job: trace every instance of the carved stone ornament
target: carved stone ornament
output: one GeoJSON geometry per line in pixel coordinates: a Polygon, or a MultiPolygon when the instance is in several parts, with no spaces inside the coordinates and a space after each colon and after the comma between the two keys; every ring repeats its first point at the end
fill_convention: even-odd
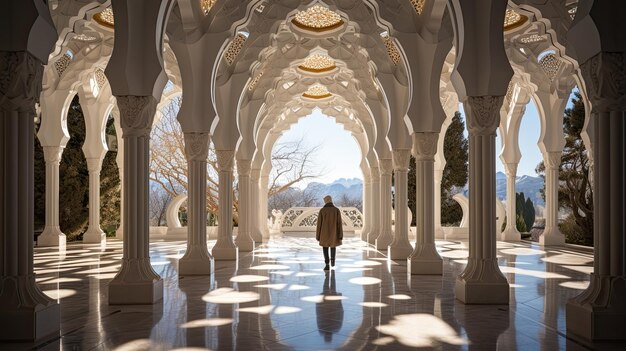
{"type": "Polygon", "coordinates": [[[471,134],[478,135],[495,135],[498,126],[500,121],[500,110],[505,96],[469,96],[464,104],[465,109],[467,116],[468,129],[471,134]]]}
{"type": "Polygon", "coordinates": [[[380,159],[379,162],[379,167],[381,176],[384,175],[391,175],[393,171],[393,164],[392,159],[380,159]]]}
{"type": "Polygon", "coordinates": [[[234,157],[235,151],[233,150],[216,150],[217,162],[217,166],[218,164],[219,171],[231,171],[233,170],[234,162],[234,157]]]}
{"type": "Polygon", "coordinates": [[[581,71],[587,87],[589,98],[592,103],[592,108],[594,113],[598,113],[614,111],[626,111],[626,53],[622,52],[601,52],[581,65],[581,71]]]}
{"type": "Polygon", "coordinates": [[[186,157],[188,161],[206,161],[208,156],[209,142],[209,133],[184,133],[185,147],[185,151],[186,157]]]}
{"type": "Polygon", "coordinates": [[[26,52],[16,52],[0,51],[0,109],[6,111],[31,112],[35,116],[35,105],[39,100],[42,87],[43,67],[42,63],[32,55],[26,52]]]}
{"type": "Polygon", "coordinates": [[[561,152],[555,151],[557,152],[548,152],[544,154],[544,162],[547,169],[557,169],[560,167],[561,161],[562,152],[561,152]]]}
{"type": "Polygon", "coordinates": [[[371,177],[372,183],[375,183],[380,181],[380,172],[378,167],[372,167],[371,170],[371,177]]]}
{"type": "Polygon", "coordinates": [[[251,170],[251,160],[242,159],[238,159],[236,162],[238,175],[241,177],[242,176],[250,176],[251,170]]]}
{"type": "Polygon", "coordinates": [[[430,160],[434,161],[434,155],[436,154],[439,135],[439,133],[413,133],[413,149],[414,155],[417,160],[430,160]]]}
{"type": "Polygon", "coordinates": [[[127,96],[116,96],[118,107],[120,111],[120,119],[123,132],[123,137],[132,136],[141,137],[145,137],[149,136],[156,110],[158,102],[153,96],[133,96],[129,95],[127,96]]]}
{"type": "Polygon", "coordinates": [[[398,150],[394,150],[393,153],[393,160],[394,170],[397,171],[408,171],[409,167],[411,152],[410,150],[406,149],[400,149],[398,150]]]}
{"type": "Polygon", "coordinates": [[[260,169],[256,168],[255,169],[251,169],[250,175],[251,179],[255,180],[256,182],[260,177],[260,169]]]}

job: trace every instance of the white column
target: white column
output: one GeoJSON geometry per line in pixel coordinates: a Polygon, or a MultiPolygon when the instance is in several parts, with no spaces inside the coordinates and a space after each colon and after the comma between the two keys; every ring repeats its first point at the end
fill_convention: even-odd
{"type": "Polygon", "coordinates": [[[434,221],[435,239],[444,239],[445,235],[442,227],[441,218],[441,190],[443,174],[443,168],[439,169],[435,163],[434,178],[434,221]]]}
{"type": "Polygon", "coordinates": [[[496,248],[495,187],[495,145],[496,129],[499,123],[500,111],[504,96],[469,96],[464,104],[469,132],[469,187],[470,193],[469,200],[470,204],[469,235],[469,254],[468,263],[465,269],[457,278],[455,288],[455,294],[458,299],[467,304],[509,304],[509,285],[506,279],[498,267],[496,248]]]}
{"type": "Polygon", "coordinates": [[[373,219],[371,213],[371,177],[368,170],[363,172],[364,177],[363,196],[363,220],[364,224],[361,233],[360,239],[363,241],[367,241],[368,234],[371,232],[372,221],[373,219]]]}
{"type": "Polygon", "coordinates": [[[217,260],[238,260],[238,249],[233,240],[233,176],[234,150],[216,150],[217,162],[219,178],[219,187],[218,194],[219,198],[218,219],[218,236],[217,241],[212,250],[213,257],[217,260]]]}
{"type": "Polygon", "coordinates": [[[381,221],[380,234],[376,239],[375,245],[377,250],[380,250],[386,252],[393,239],[392,224],[392,208],[391,204],[392,194],[391,187],[392,189],[392,180],[393,164],[391,159],[379,159],[380,173],[380,185],[379,189],[380,197],[380,211],[381,221]]]}
{"type": "Polygon", "coordinates": [[[434,156],[436,152],[439,133],[420,133],[413,133],[413,151],[416,161],[416,241],[414,250],[407,259],[407,269],[410,274],[442,274],[443,266],[443,260],[437,251],[435,242],[434,213],[434,190],[432,186],[434,183],[434,156]]]}
{"type": "Polygon", "coordinates": [[[66,238],[65,234],[61,232],[59,221],[59,168],[64,147],[43,146],[46,166],[46,177],[45,198],[46,202],[45,213],[45,226],[44,230],[37,240],[37,246],[57,246],[61,249],[66,247],[66,238]]]}
{"type": "Polygon", "coordinates": [[[188,193],[187,198],[189,214],[188,218],[187,239],[187,249],[184,255],[179,261],[179,268],[178,272],[180,276],[191,275],[209,275],[213,273],[214,266],[212,257],[208,250],[207,243],[207,206],[206,202],[207,186],[207,161],[209,145],[209,132],[184,132],[185,148],[185,152],[188,165],[188,193]]]}
{"type": "Polygon", "coordinates": [[[372,220],[371,221],[371,231],[368,233],[367,240],[368,243],[374,245],[378,236],[380,235],[381,226],[381,209],[380,198],[381,200],[380,191],[380,175],[378,167],[371,167],[371,180],[372,178],[371,187],[371,205],[370,212],[372,220]]]}
{"type": "Polygon", "coordinates": [[[246,252],[253,251],[255,243],[250,234],[250,227],[251,211],[256,205],[250,201],[250,184],[251,162],[250,160],[239,159],[237,162],[237,167],[239,179],[239,223],[238,234],[235,240],[235,243],[239,249],[239,251],[246,252]]]}
{"type": "Polygon", "coordinates": [[[260,213],[259,224],[263,242],[268,242],[270,234],[268,224],[268,203],[269,181],[269,177],[266,175],[262,175],[260,178],[259,207],[260,213]]]}
{"type": "Polygon", "coordinates": [[[89,175],[89,226],[83,237],[83,243],[96,243],[100,244],[106,242],[106,236],[100,226],[100,175],[103,159],[88,158],[87,163],[89,175]]]}
{"type": "Polygon", "coordinates": [[[259,224],[260,222],[259,213],[260,213],[258,204],[259,202],[259,187],[260,169],[252,169],[250,173],[250,196],[251,204],[256,204],[251,207],[250,216],[250,232],[251,236],[255,243],[262,243],[263,239],[259,224]]]}
{"type": "Polygon", "coordinates": [[[36,283],[33,270],[34,172],[33,166],[34,154],[34,130],[35,102],[39,99],[43,70],[42,63],[27,52],[0,51],[0,70],[3,74],[3,84],[0,84],[0,214],[0,280],[0,340],[36,340],[48,337],[58,337],[60,324],[60,306],[42,293],[36,283]]]}
{"type": "Polygon", "coordinates": [[[626,73],[626,52],[603,52],[594,56],[581,66],[593,108],[594,127],[593,131],[594,184],[594,271],[591,275],[589,287],[580,295],[568,302],[566,309],[567,325],[567,333],[587,340],[622,341],[626,339],[626,274],[626,223],[623,218],[626,211],[626,186],[623,181],[626,177],[626,87],[622,83],[626,73]]]}
{"type": "Polygon", "coordinates": [[[163,293],[163,279],[151,268],[149,253],[149,161],[150,141],[149,136],[158,101],[152,96],[116,96],[120,114],[121,124],[125,144],[124,153],[124,210],[123,214],[124,222],[124,236],[122,265],[120,270],[109,284],[109,304],[152,304],[162,299],[163,293]]]}
{"type": "Polygon", "coordinates": [[[409,149],[393,150],[393,159],[395,186],[395,231],[394,238],[388,249],[388,257],[394,260],[405,260],[411,253],[413,249],[408,237],[409,232],[408,213],[408,172],[411,153],[409,149]]]}
{"type": "MultiPolygon", "coordinates": [[[[505,241],[516,242],[521,240],[521,235],[516,226],[516,181],[517,163],[505,163],[504,166],[507,179],[507,187],[506,208],[507,224],[505,229],[500,236],[500,240],[505,241]]],[[[495,228],[498,230],[501,228],[495,228]]]]}
{"type": "Polygon", "coordinates": [[[539,239],[540,246],[561,246],[565,244],[565,237],[560,231],[558,225],[558,218],[559,206],[558,202],[559,178],[559,170],[562,152],[548,152],[544,154],[545,176],[545,196],[546,200],[545,215],[546,221],[544,230],[539,239]]]}

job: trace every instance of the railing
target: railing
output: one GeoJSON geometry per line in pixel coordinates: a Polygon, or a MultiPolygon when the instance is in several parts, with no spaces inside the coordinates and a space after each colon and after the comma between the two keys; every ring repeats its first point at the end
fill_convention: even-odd
{"type": "MultiPolygon", "coordinates": [[[[307,232],[316,230],[317,219],[320,209],[319,207],[291,207],[281,217],[276,219],[280,221],[280,232],[307,232]]],[[[339,207],[341,212],[344,232],[352,232],[363,228],[363,215],[356,207],[339,207]]]]}

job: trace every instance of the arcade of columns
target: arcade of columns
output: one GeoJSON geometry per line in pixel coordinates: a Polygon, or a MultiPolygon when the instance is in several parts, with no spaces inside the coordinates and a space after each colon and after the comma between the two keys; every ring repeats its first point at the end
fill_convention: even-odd
{"type": "MultiPolygon", "coordinates": [[[[460,100],[466,112],[470,146],[470,198],[469,259],[465,271],[456,279],[456,298],[467,304],[509,304],[509,284],[497,265],[495,240],[520,241],[520,234],[511,220],[502,234],[495,226],[495,161],[497,149],[507,174],[507,198],[514,196],[516,169],[521,157],[518,145],[519,128],[526,104],[532,100],[538,107],[542,131],[538,144],[546,165],[546,229],[539,242],[544,246],[564,245],[564,237],[558,230],[558,170],[564,142],[561,118],[571,91],[577,85],[589,108],[584,143],[593,152],[595,245],[595,264],[589,288],[567,305],[568,333],[584,340],[624,340],[626,309],[626,246],[624,221],[624,122],[626,107],[626,25],[618,16],[626,10],[624,1],[446,0],[249,1],[227,0],[69,0],[63,1],[19,0],[0,4],[0,149],[1,217],[0,339],[33,340],[59,333],[59,306],[40,292],[33,275],[33,136],[35,109],[41,110],[41,123],[37,136],[44,149],[46,165],[46,227],[36,244],[63,248],[66,239],[59,227],[59,162],[68,137],[65,121],[71,99],[78,93],[85,117],[87,136],[83,149],[89,169],[89,228],[83,242],[104,243],[105,237],[99,226],[99,171],[107,149],[104,130],[109,114],[114,116],[119,139],[118,160],[123,185],[122,224],[117,236],[124,239],[122,268],[109,284],[109,304],[150,304],[162,299],[163,280],[150,268],[148,222],[149,135],[158,109],[180,94],[184,96],[178,119],[184,134],[189,180],[189,221],[187,251],[179,262],[179,275],[212,275],[214,260],[232,260],[270,237],[265,221],[271,148],[284,131],[315,108],[336,119],[358,141],[363,157],[365,223],[360,237],[395,260],[406,260],[410,274],[442,274],[442,260],[435,247],[435,238],[443,238],[439,212],[440,187],[444,167],[443,136],[460,100]],[[210,253],[206,244],[206,166],[209,141],[214,144],[218,160],[220,223],[217,242],[210,253]],[[407,179],[410,154],[416,158],[417,237],[414,250],[408,239],[407,179]],[[233,241],[232,220],[233,175],[236,166],[240,188],[239,234],[233,241]],[[395,177],[396,228],[392,230],[392,173],[395,177]],[[502,146],[495,145],[496,129],[500,132],[502,146]]],[[[507,201],[507,213],[515,213],[515,201],[507,201]]]]}

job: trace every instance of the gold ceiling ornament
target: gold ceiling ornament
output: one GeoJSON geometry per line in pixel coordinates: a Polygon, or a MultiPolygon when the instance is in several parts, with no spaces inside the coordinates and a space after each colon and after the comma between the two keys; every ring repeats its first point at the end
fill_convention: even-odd
{"type": "Polygon", "coordinates": [[[307,30],[321,32],[335,29],[341,26],[344,22],[339,14],[325,7],[319,5],[315,5],[305,10],[297,13],[292,21],[293,24],[300,28],[307,30]]]}
{"type": "Polygon", "coordinates": [[[84,34],[78,34],[80,35],[75,35],[73,38],[74,40],[84,42],[88,42],[95,41],[97,38],[94,36],[92,36],[84,34]]]}
{"type": "Polygon", "coordinates": [[[326,55],[315,54],[307,57],[303,62],[298,68],[305,71],[315,73],[320,73],[330,71],[336,68],[335,61],[330,57],[326,55]]]}
{"type": "Polygon", "coordinates": [[[109,7],[102,11],[103,12],[96,13],[93,17],[94,20],[101,25],[110,28],[114,28],[114,16],[113,11],[111,7],[109,7]]]}
{"type": "Polygon", "coordinates": [[[544,41],[546,40],[545,36],[540,35],[536,34],[531,34],[531,35],[523,37],[519,40],[521,42],[525,44],[540,42],[544,41]]]}
{"type": "Polygon", "coordinates": [[[315,84],[311,86],[310,86],[306,92],[304,92],[302,96],[307,98],[316,99],[322,99],[327,98],[332,96],[332,95],[325,86],[324,86],[320,84],[315,84]]]}
{"type": "Polygon", "coordinates": [[[103,70],[98,68],[98,69],[95,70],[95,79],[97,84],[100,89],[107,83],[107,79],[105,74],[103,70]]]}
{"type": "Polygon", "coordinates": [[[385,46],[387,50],[387,52],[391,60],[394,64],[394,65],[398,65],[401,61],[401,55],[396,45],[392,39],[388,36],[382,36],[382,39],[385,46]]]}
{"type": "Polygon", "coordinates": [[[232,41],[224,54],[224,59],[227,61],[228,65],[232,65],[242,49],[244,44],[247,39],[247,36],[239,32],[232,41]]]}
{"type": "Polygon", "coordinates": [[[423,11],[425,3],[425,0],[410,0],[411,3],[418,15],[421,15],[423,11]]]}
{"type": "Polygon", "coordinates": [[[540,65],[550,80],[554,80],[557,75],[562,63],[561,59],[554,54],[550,53],[541,58],[539,62],[540,65]]]}
{"type": "Polygon", "coordinates": [[[203,11],[204,14],[207,15],[211,9],[215,4],[217,0],[200,0],[201,7],[203,11]]]}
{"type": "Polygon", "coordinates": [[[528,21],[528,17],[520,14],[517,12],[511,9],[507,9],[505,13],[504,26],[504,31],[508,31],[519,27],[528,21]]]}
{"type": "Polygon", "coordinates": [[[71,62],[72,58],[69,54],[67,54],[67,53],[63,55],[54,63],[55,69],[59,77],[60,77],[69,66],[71,62]]]}
{"type": "Polygon", "coordinates": [[[262,77],[264,73],[262,70],[260,73],[256,75],[256,76],[250,83],[248,87],[249,92],[250,91],[254,90],[255,87],[262,77]]]}

